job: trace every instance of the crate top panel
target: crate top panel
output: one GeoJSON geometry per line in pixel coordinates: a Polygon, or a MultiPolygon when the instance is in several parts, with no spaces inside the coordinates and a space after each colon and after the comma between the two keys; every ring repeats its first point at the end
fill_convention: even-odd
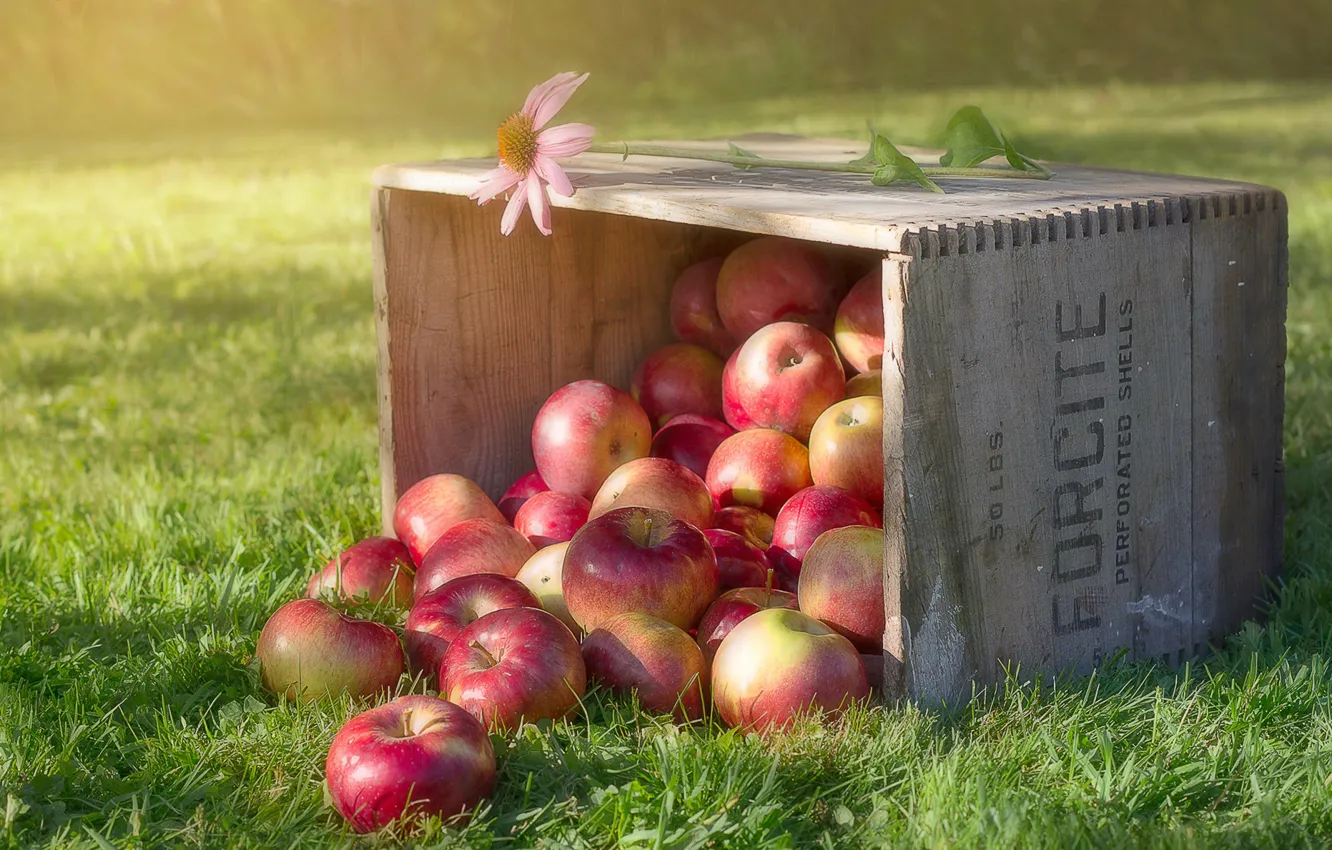
{"type": "MultiPolygon", "coordinates": [[[[935,180],[947,192],[941,196],[913,186],[875,187],[866,175],[769,168],[742,170],[723,163],[654,157],[586,154],[562,161],[577,190],[573,198],[551,197],[554,206],[789,237],[892,252],[901,250],[905,236],[942,227],[965,227],[1153,201],[1271,191],[1251,184],[1201,178],[1053,164],[1056,175],[1049,181],[945,178],[935,180]]],[[[496,164],[492,158],[385,165],[376,170],[372,180],[379,187],[466,196],[478,186],[480,176],[496,164]]],[[[865,142],[762,134],[734,138],[752,152],[767,158],[847,162],[864,153],[865,142]]],[[[726,140],[655,143],[724,153],[726,140]]],[[[922,165],[937,164],[938,153],[904,148],[922,165]]]]}

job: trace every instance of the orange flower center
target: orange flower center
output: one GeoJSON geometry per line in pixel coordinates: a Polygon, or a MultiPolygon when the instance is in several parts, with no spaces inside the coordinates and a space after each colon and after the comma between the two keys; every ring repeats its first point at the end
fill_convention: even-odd
{"type": "Polygon", "coordinates": [[[520,112],[511,116],[499,126],[497,133],[499,159],[517,174],[525,176],[534,166],[537,149],[537,134],[529,117],[520,112]]]}

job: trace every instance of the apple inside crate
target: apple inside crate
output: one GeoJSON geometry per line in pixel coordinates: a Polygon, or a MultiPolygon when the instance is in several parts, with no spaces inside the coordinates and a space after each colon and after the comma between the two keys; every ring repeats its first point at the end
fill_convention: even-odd
{"type": "MultiPolygon", "coordinates": [[[[554,235],[543,238],[526,219],[509,238],[498,232],[503,202],[480,208],[466,197],[493,162],[479,160],[384,166],[375,173],[376,312],[379,348],[380,437],[385,525],[399,493],[430,473],[455,472],[475,479],[494,498],[532,466],[530,424],[546,397],[566,383],[592,377],[626,389],[636,364],[672,339],[667,310],[672,284],[683,268],[763,234],[806,240],[864,267],[882,263],[886,338],[883,370],[885,582],[884,693],[929,703],[954,702],[1018,667],[1024,677],[1083,671],[1115,656],[1177,663],[1192,657],[1254,615],[1266,581],[1281,570],[1283,514],[1282,433],[1286,287],[1286,201],[1275,189],[1232,182],[1065,166],[1049,181],[940,179],[947,194],[872,186],[863,176],[733,168],[694,161],[583,155],[567,163],[578,193],[555,200],[554,235]]],[[[847,161],[860,154],[857,142],[750,136],[744,145],[763,157],[847,161]]]]}

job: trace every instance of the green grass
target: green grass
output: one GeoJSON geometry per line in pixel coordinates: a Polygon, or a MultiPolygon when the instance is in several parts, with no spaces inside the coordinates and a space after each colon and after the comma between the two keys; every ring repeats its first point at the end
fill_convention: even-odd
{"type": "MultiPolygon", "coordinates": [[[[377,162],[486,150],[486,138],[441,145],[443,135],[402,123],[352,137],[318,131],[214,140],[202,134],[150,143],[24,145],[0,149],[0,594],[0,837],[16,846],[318,846],[352,841],[322,797],[325,746],[352,706],[280,706],[259,689],[251,656],[261,623],[333,550],[377,528],[377,460],[366,175],[377,162]]],[[[1088,679],[985,695],[955,714],[875,710],[768,745],[718,730],[681,731],[596,695],[586,717],[500,743],[500,787],[490,807],[461,831],[431,823],[411,838],[440,846],[1048,846],[1322,846],[1332,839],[1332,374],[1332,88],[1255,85],[948,93],[891,99],[886,93],[765,101],[739,109],[615,116],[609,135],[728,134],[758,129],[859,135],[868,116],[900,142],[925,142],[953,107],[974,99],[993,109],[1036,154],[1109,165],[1212,174],[1272,183],[1288,191],[1291,213],[1287,452],[1290,512],[1286,574],[1265,624],[1248,624],[1207,662],[1178,672],[1144,664],[1114,667],[1088,679]]]]}

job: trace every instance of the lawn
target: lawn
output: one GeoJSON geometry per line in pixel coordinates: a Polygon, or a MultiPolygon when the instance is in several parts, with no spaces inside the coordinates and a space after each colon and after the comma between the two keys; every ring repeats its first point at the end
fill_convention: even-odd
{"type": "MultiPolygon", "coordinates": [[[[0,146],[0,545],[0,837],[14,846],[320,846],[352,840],[323,798],[322,767],[327,744],[353,705],[281,706],[259,688],[251,655],[260,626],[338,548],[377,529],[378,480],[367,192],[369,169],[384,161],[487,152],[487,137],[460,138],[404,120],[372,130],[312,130],[0,146]]],[[[954,106],[977,101],[1000,116],[1033,153],[1064,160],[1271,182],[1289,194],[1291,218],[1287,451],[1289,513],[1286,574],[1264,623],[1249,623],[1206,662],[1177,671],[1147,664],[1112,666],[1092,678],[983,694],[956,713],[877,709],[765,745],[716,728],[686,732],[595,695],[585,716],[500,743],[500,787],[491,805],[461,829],[430,823],[410,838],[438,846],[850,847],[863,846],[1327,846],[1332,830],[1332,324],[1332,87],[1259,85],[953,92],[892,98],[884,92],[757,102],[740,109],[620,115],[606,136],[723,135],[756,129],[860,136],[867,117],[902,143],[926,143],[954,106]]]]}

